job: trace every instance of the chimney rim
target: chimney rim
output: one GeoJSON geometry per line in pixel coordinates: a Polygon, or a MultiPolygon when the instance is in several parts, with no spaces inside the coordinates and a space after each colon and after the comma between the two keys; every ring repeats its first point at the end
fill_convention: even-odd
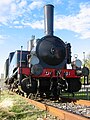
{"type": "Polygon", "coordinates": [[[50,4],[46,4],[45,6],[44,4],[44,8],[46,6],[50,6],[54,7],[54,5],[50,4]]]}

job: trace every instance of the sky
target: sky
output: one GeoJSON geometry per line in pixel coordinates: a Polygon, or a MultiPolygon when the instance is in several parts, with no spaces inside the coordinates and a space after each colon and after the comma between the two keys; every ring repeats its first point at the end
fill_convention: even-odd
{"type": "Polygon", "coordinates": [[[21,46],[23,46],[23,50],[27,50],[27,41],[30,40],[32,35],[36,35],[35,36],[36,39],[41,38],[45,35],[44,32],[44,11],[43,6],[47,4],[51,4],[54,5],[54,35],[59,37],[65,42],[71,43],[72,49],[71,47],[72,55],[72,60],[74,59],[74,55],[76,54],[78,55],[78,59],[81,59],[82,60],[84,56],[83,53],[84,51],[85,53],[85,58],[90,52],[90,0],[0,0],[0,74],[4,72],[4,66],[5,62],[8,57],[10,52],[21,49],[21,46]]]}

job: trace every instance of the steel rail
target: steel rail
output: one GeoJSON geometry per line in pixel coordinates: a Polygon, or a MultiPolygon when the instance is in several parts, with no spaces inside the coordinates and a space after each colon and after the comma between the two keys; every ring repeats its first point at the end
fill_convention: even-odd
{"type": "Polygon", "coordinates": [[[77,100],[75,103],[75,104],[86,105],[86,106],[90,106],[90,101],[86,100],[77,100]]]}

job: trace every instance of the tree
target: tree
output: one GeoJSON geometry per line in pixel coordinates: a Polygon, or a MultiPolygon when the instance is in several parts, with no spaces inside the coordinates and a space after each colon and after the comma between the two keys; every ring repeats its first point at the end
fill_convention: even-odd
{"type": "Polygon", "coordinates": [[[84,66],[88,68],[89,70],[89,72],[88,81],[89,79],[88,83],[90,83],[90,53],[89,53],[86,58],[85,60],[84,58],[84,66]]]}
{"type": "Polygon", "coordinates": [[[85,67],[86,65],[89,69],[90,71],[90,53],[89,53],[86,58],[85,61],[85,67]]]}

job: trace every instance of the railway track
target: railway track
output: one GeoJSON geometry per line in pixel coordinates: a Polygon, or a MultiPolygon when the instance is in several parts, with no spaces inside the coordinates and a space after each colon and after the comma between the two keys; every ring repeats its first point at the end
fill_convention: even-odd
{"type": "MultiPolygon", "coordinates": [[[[58,119],[56,120],[90,120],[90,101],[82,100],[70,100],[69,98],[69,103],[67,98],[67,103],[65,98],[65,102],[62,103],[60,100],[60,102],[47,100],[46,99],[42,101],[38,102],[40,101],[33,100],[23,97],[25,99],[31,104],[32,104],[41,109],[47,111],[53,115],[58,119]]],[[[64,97],[63,100],[64,102],[64,97]]]]}
{"type": "MultiPolygon", "coordinates": [[[[52,101],[48,99],[44,99],[40,101],[33,100],[22,96],[21,97],[26,100],[31,104],[39,108],[48,112],[57,118],[53,120],[90,120],[90,101],[84,100],[71,99],[65,98],[62,97],[59,101],[52,101]]],[[[45,119],[45,118],[42,120],[47,120],[49,119],[45,119]]]]}

